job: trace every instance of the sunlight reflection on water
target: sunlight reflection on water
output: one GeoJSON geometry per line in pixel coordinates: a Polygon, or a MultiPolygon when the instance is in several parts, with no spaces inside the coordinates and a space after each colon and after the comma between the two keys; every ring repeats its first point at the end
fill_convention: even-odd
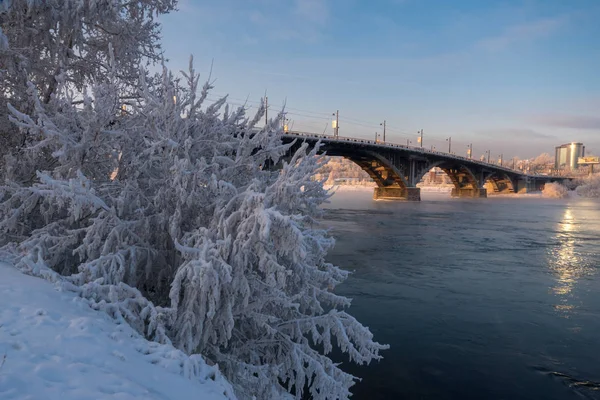
{"type": "Polygon", "coordinates": [[[559,245],[549,250],[548,264],[550,269],[556,278],[556,283],[551,289],[553,293],[559,296],[559,303],[555,305],[555,309],[561,313],[567,318],[577,309],[580,301],[572,292],[578,281],[586,276],[594,274],[597,269],[587,257],[577,251],[577,247],[580,237],[584,234],[585,222],[587,209],[578,209],[577,212],[581,214],[581,220],[575,215],[575,211],[568,205],[564,212],[562,219],[557,225],[555,238],[559,243],[559,245]]]}

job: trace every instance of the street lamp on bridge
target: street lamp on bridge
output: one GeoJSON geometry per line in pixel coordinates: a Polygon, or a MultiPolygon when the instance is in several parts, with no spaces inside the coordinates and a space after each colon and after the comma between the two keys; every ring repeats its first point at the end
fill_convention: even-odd
{"type": "Polygon", "coordinates": [[[283,114],[282,121],[282,128],[284,132],[288,132],[288,123],[290,120],[290,119],[286,117],[287,113],[288,112],[284,112],[283,114]]]}
{"type": "Polygon", "coordinates": [[[337,118],[333,121],[332,120],[332,125],[334,129],[334,135],[337,139],[339,136],[339,110],[337,110],[336,113],[331,114],[337,118]]]}

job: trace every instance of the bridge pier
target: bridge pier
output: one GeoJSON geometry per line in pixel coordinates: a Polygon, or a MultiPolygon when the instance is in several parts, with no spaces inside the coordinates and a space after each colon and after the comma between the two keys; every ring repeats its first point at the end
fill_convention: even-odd
{"type": "Polygon", "coordinates": [[[525,193],[538,192],[543,190],[544,184],[546,183],[540,180],[530,179],[521,179],[517,181],[517,193],[523,194],[525,193]]]}
{"type": "Polygon", "coordinates": [[[414,187],[406,187],[408,188],[390,186],[388,187],[377,187],[374,189],[373,200],[382,199],[402,200],[409,201],[421,201],[420,192],[420,188],[414,187]]]}
{"type": "Polygon", "coordinates": [[[453,188],[451,194],[452,197],[465,198],[487,198],[487,190],[484,188],[453,188]]]}

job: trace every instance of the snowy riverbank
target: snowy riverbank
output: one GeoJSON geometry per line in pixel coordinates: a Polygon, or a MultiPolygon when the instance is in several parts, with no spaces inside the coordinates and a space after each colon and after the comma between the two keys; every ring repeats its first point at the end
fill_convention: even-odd
{"type": "Polygon", "coordinates": [[[373,186],[361,185],[324,185],[324,188],[328,190],[332,190],[334,192],[372,192],[375,187],[373,184],[373,186]]]}
{"type": "Polygon", "coordinates": [[[71,400],[98,399],[186,399],[223,400],[233,398],[231,387],[215,369],[203,363],[205,371],[198,371],[205,379],[183,377],[182,373],[187,356],[174,348],[145,340],[126,324],[119,325],[105,313],[91,309],[86,301],[69,292],[58,292],[50,282],[24,274],[7,264],[0,262],[0,382],[0,398],[8,400],[17,399],[71,400]]]}

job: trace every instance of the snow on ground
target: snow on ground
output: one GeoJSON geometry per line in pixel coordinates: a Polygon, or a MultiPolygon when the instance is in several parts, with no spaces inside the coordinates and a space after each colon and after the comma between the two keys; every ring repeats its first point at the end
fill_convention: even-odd
{"type": "Polygon", "coordinates": [[[231,387],[214,368],[202,363],[206,370],[200,374],[209,377],[203,381],[196,378],[187,378],[180,374],[187,356],[172,347],[145,340],[128,325],[119,325],[105,313],[91,309],[86,301],[69,292],[58,292],[50,282],[23,274],[10,265],[0,262],[0,399],[64,400],[109,399],[178,399],[222,400],[233,397],[231,387]]]}

